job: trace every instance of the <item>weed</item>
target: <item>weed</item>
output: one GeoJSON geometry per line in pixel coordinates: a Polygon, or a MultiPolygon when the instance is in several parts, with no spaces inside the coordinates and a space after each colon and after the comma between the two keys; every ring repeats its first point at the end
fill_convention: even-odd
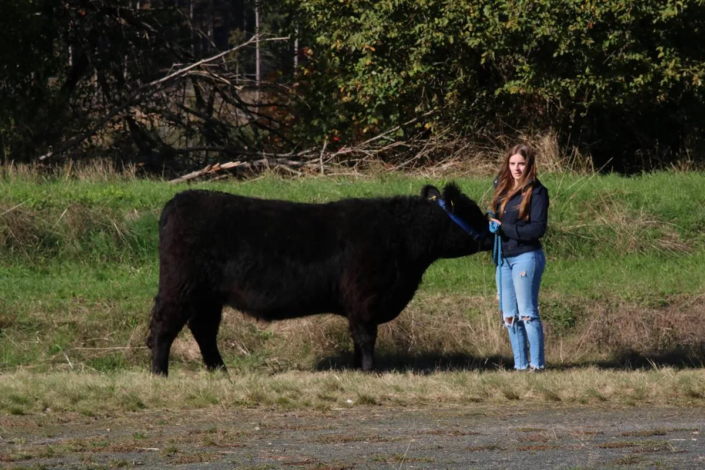
{"type": "Polygon", "coordinates": [[[379,404],[377,400],[373,397],[370,395],[366,394],[362,394],[358,396],[356,403],[359,405],[377,405],[379,404]]]}
{"type": "Polygon", "coordinates": [[[537,386],[537,390],[544,399],[545,401],[554,402],[560,402],[561,398],[555,390],[550,387],[544,386],[537,386]]]}
{"type": "Polygon", "coordinates": [[[608,400],[606,396],[601,393],[593,387],[588,387],[586,390],[586,395],[592,398],[594,398],[601,402],[604,402],[608,400]]]}
{"type": "Polygon", "coordinates": [[[614,460],[611,462],[615,465],[623,466],[626,465],[635,465],[641,463],[645,460],[644,457],[631,455],[623,457],[614,460]]]}
{"type": "Polygon", "coordinates": [[[519,437],[519,441],[524,442],[547,442],[552,439],[550,439],[545,433],[534,433],[519,437]]]}
{"type": "Polygon", "coordinates": [[[399,454],[393,454],[387,462],[394,463],[416,463],[414,462],[423,463],[430,463],[434,462],[434,459],[428,457],[416,456],[411,456],[399,454]]]}
{"type": "Polygon", "coordinates": [[[500,446],[496,444],[484,444],[486,445],[469,446],[465,448],[467,451],[472,452],[486,452],[491,451],[502,450],[500,446]]]}
{"type": "Polygon", "coordinates": [[[208,462],[218,459],[218,456],[203,452],[197,452],[195,453],[178,453],[180,454],[173,453],[168,455],[171,457],[169,461],[170,465],[183,465],[208,462]]]}
{"type": "Polygon", "coordinates": [[[514,388],[509,385],[504,385],[500,390],[503,396],[508,400],[518,400],[520,399],[520,395],[518,393],[514,388]]]}
{"type": "Polygon", "coordinates": [[[162,454],[167,457],[170,457],[176,454],[180,451],[177,445],[173,443],[170,443],[162,449],[162,454]]]}
{"type": "Polygon", "coordinates": [[[517,451],[529,451],[531,452],[557,449],[563,448],[558,445],[544,444],[540,444],[542,445],[536,444],[538,445],[527,445],[515,447],[517,451]]]}
{"type": "Polygon", "coordinates": [[[129,411],[134,412],[146,408],[146,406],[140,396],[133,392],[131,392],[119,398],[121,402],[125,411],[129,411]]]}
{"type": "Polygon", "coordinates": [[[433,430],[420,432],[419,434],[431,435],[446,436],[463,436],[482,435],[482,433],[478,432],[460,430],[456,429],[435,429],[433,430]]]}
{"type": "Polygon", "coordinates": [[[655,429],[651,430],[635,431],[626,432],[622,432],[622,436],[633,437],[640,437],[661,436],[665,435],[669,432],[667,430],[659,429],[655,429]]]}
{"type": "Polygon", "coordinates": [[[638,442],[630,441],[620,441],[616,442],[610,442],[596,445],[597,447],[605,449],[616,449],[636,447],[640,445],[638,442]]]}
{"type": "Polygon", "coordinates": [[[638,448],[635,452],[644,453],[652,453],[670,450],[675,450],[667,443],[669,442],[649,440],[642,441],[622,441],[606,443],[598,445],[597,447],[608,449],[633,448],[638,448]]]}
{"type": "Polygon", "coordinates": [[[317,438],[316,441],[321,443],[328,444],[334,444],[354,442],[387,442],[390,440],[388,438],[377,436],[346,435],[324,435],[317,438]]]}
{"type": "Polygon", "coordinates": [[[132,465],[129,461],[122,459],[111,459],[108,464],[109,469],[110,468],[124,468],[132,466],[132,465]]]}
{"type": "Polygon", "coordinates": [[[9,409],[9,413],[12,415],[19,416],[27,414],[24,408],[15,406],[11,406],[9,409]]]}
{"type": "Polygon", "coordinates": [[[534,433],[546,431],[542,428],[528,427],[520,427],[515,429],[517,430],[515,431],[521,432],[530,433],[528,432],[534,433]]]}

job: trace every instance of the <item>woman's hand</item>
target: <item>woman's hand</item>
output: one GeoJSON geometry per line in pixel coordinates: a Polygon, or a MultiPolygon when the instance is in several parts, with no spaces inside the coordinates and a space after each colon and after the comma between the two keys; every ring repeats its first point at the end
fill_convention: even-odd
{"type": "Polygon", "coordinates": [[[495,218],[491,218],[490,216],[489,221],[494,222],[499,225],[503,224],[502,223],[501,221],[495,218]]]}

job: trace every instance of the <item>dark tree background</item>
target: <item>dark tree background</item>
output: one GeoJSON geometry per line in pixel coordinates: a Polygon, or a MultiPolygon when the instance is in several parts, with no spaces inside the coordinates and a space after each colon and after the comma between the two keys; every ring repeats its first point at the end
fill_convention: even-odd
{"type": "Polygon", "coordinates": [[[181,173],[219,162],[272,158],[292,162],[317,156],[323,146],[329,151],[355,147],[385,133],[377,142],[395,151],[375,153],[380,158],[413,159],[421,141],[462,139],[485,143],[526,133],[554,133],[564,146],[575,146],[610,168],[632,172],[669,165],[679,160],[703,161],[703,140],[705,56],[705,8],[700,0],[617,0],[610,2],[559,0],[518,1],[508,0],[340,0],[4,0],[0,5],[0,161],[55,163],[68,159],[107,158],[117,162],[136,163],[148,171],[181,173]],[[261,42],[251,41],[258,32],[261,42]]]}

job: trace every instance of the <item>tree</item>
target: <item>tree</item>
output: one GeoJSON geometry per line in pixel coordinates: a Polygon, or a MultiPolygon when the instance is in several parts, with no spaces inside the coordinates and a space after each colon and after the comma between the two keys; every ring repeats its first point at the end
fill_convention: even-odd
{"type": "Polygon", "coordinates": [[[702,76],[705,72],[705,50],[697,46],[705,36],[705,9],[701,0],[658,0],[597,2],[590,0],[542,0],[526,2],[503,0],[369,0],[329,2],[324,0],[289,1],[311,56],[301,88],[309,107],[300,109],[321,136],[335,129],[351,141],[435,110],[436,121],[425,123],[430,128],[451,128],[458,134],[480,138],[485,135],[513,134],[517,131],[555,129],[563,138],[588,148],[599,162],[615,157],[623,167],[642,166],[644,154],[660,159],[700,146],[705,105],[702,76]]]}
{"type": "MultiPolygon", "coordinates": [[[[0,8],[0,16],[5,22],[0,47],[6,57],[0,70],[0,97],[4,105],[0,111],[0,132],[5,160],[28,161],[41,157],[45,162],[64,156],[75,158],[110,157],[117,160],[141,163],[161,171],[165,166],[177,171],[221,158],[254,153],[286,138],[279,131],[278,118],[269,112],[279,106],[277,88],[268,89],[268,102],[258,106],[247,98],[249,86],[238,81],[230,56],[225,54],[217,61],[207,61],[183,74],[170,75],[175,69],[216,54],[219,50],[228,51],[229,27],[238,22],[228,9],[229,2],[222,0],[193,0],[138,2],[131,0],[71,0],[68,4],[54,0],[12,0],[0,8]]],[[[253,48],[256,43],[243,36],[248,48],[253,48]]],[[[233,12],[246,14],[245,4],[240,1],[242,8],[233,12]]]]}

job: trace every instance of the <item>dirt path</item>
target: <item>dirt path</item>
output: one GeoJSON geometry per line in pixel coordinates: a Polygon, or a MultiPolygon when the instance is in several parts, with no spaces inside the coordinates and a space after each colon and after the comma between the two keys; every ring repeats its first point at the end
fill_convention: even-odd
{"type": "Polygon", "coordinates": [[[322,412],[314,411],[214,410],[188,412],[135,413],[107,419],[49,413],[39,416],[16,416],[0,418],[0,465],[4,468],[159,468],[163,467],[268,469],[287,468],[315,469],[458,468],[570,468],[616,467],[705,468],[705,410],[701,408],[584,408],[552,407],[548,409],[526,408],[517,403],[506,407],[473,406],[412,409],[365,407],[322,412]]]}

